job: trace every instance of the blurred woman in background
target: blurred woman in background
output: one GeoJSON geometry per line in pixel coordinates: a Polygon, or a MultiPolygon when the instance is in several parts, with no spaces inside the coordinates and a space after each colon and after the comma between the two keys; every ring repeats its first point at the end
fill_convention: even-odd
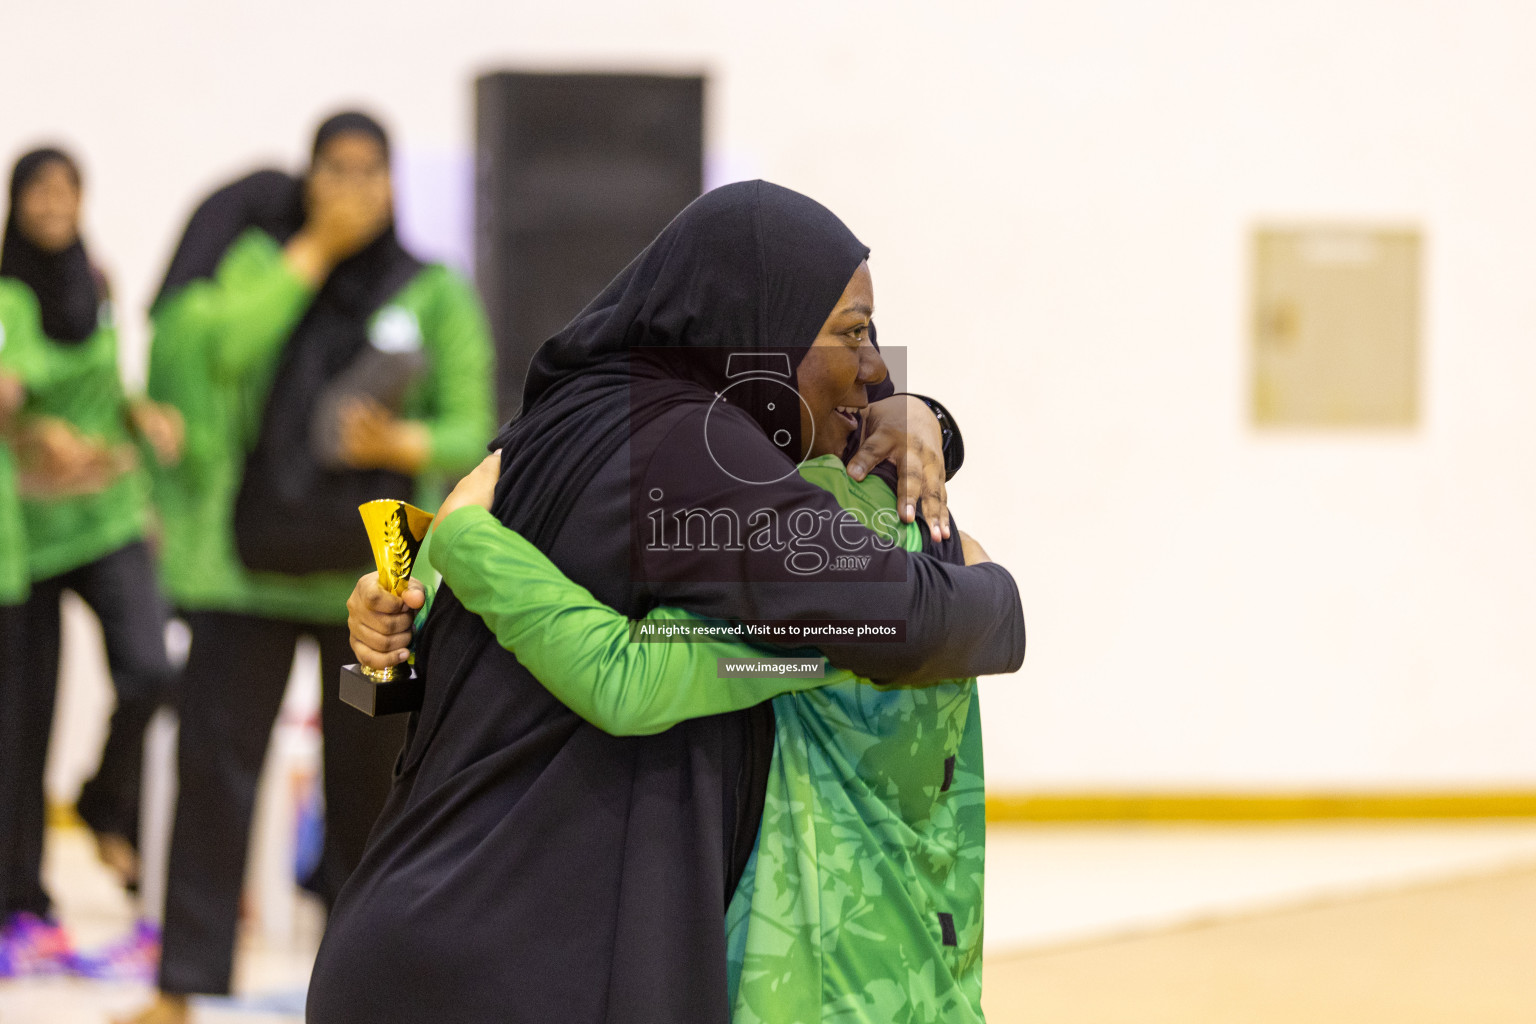
{"type": "MultiPolygon", "coordinates": [[[[24,384],[11,361],[18,345],[6,345],[33,321],[23,285],[0,278],[0,807],[13,808],[17,769],[14,762],[18,734],[16,716],[5,713],[7,708],[19,706],[25,672],[22,659],[24,655],[23,628],[24,605],[29,583],[22,517],[13,452],[17,415],[25,398],[24,384]]],[[[19,944],[13,941],[15,931],[10,893],[12,858],[17,847],[17,831],[8,820],[0,823],[0,928],[0,978],[14,977],[26,969],[19,944]]]]}
{"type": "Polygon", "coordinates": [[[358,574],[373,564],[357,505],[392,496],[435,507],[451,480],[478,462],[492,428],[491,347],[483,313],[469,283],[443,266],[424,264],[405,250],[395,236],[388,136],[374,119],[350,111],[325,120],[316,134],[310,169],[301,180],[276,171],[257,172],[217,191],[194,212],[154,307],[149,393],[180,408],[188,423],[189,449],[180,464],[157,474],[156,492],[166,527],[164,583],[193,632],[180,709],[179,797],[170,858],[160,997],[138,1021],[184,1021],[187,994],[228,992],[252,809],[266,746],[283,697],[297,638],[307,634],[320,644],[326,834],[319,864],[305,885],[330,904],[354,866],[389,789],[405,723],[373,720],[339,703],[335,682],[349,657],[346,602],[358,574]]]}
{"type": "MultiPolygon", "coordinates": [[[[37,149],[18,160],[11,179],[0,274],[19,305],[6,351],[26,391],[21,408],[21,480],[27,571],[31,582],[23,623],[27,647],[27,677],[9,693],[3,712],[14,748],[6,763],[9,782],[0,814],[15,843],[6,866],[7,915],[22,915],[20,925],[47,923],[52,904],[40,877],[44,822],[43,776],[57,689],[60,649],[60,600],[65,589],[76,592],[100,619],[117,700],[98,772],[81,790],[77,810],[95,835],[102,858],[131,887],[137,880],[139,797],[144,727],[166,695],[174,675],[164,647],[166,615],[145,536],[148,519],[148,479],[139,467],[143,457],[168,463],[178,458],[182,431],[175,410],[125,396],[119,373],[116,336],[105,279],[89,259],[80,235],[81,177],[76,161],[58,149],[37,149]]],[[[13,940],[32,943],[36,927],[13,928],[13,940]]]]}

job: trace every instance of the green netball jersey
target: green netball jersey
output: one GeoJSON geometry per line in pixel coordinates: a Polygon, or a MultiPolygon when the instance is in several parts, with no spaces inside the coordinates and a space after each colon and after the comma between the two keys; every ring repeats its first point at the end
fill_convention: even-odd
{"type": "MultiPolygon", "coordinates": [[[[829,667],[825,680],[717,678],[717,659],[760,656],[753,647],[732,642],[631,643],[631,622],[563,575],[542,553],[478,506],[452,512],[433,534],[427,556],[466,607],[483,618],[505,647],[564,703],[592,723],[614,734],[656,733],[688,718],[737,710],[772,699],[777,733],[759,839],[727,914],[731,999],[736,1024],[980,1022],[984,817],[981,735],[974,680],[959,680],[919,689],[885,689],[829,667]]],[[[835,456],[823,456],[802,465],[802,476],[827,490],[871,528],[881,528],[875,512],[895,508],[895,494],[877,477],[853,482],[835,456]]],[[[641,621],[657,625],[693,617],[680,610],[660,607],[641,621]]],[[[922,546],[916,525],[902,525],[892,539],[911,551],[922,546]]]]}
{"type": "MultiPolygon", "coordinates": [[[[0,436],[0,605],[17,605],[25,600],[29,586],[23,515],[17,488],[14,455],[8,442],[0,436]]],[[[0,369],[25,379],[25,353],[37,346],[34,337],[40,329],[34,300],[26,286],[10,279],[0,277],[0,369]]]]}
{"type": "MultiPolygon", "coordinates": [[[[155,496],[163,521],[162,583],[178,607],[191,610],[220,610],[304,621],[342,622],[359,572],[324,572],[295,576],[249,572],[236,554],[232,517],[248,450],[254,443],[283,347],[316,293],[289,267],[276,240],[252,228],[229,249],[212,278],[192,282],[158,303],[151,314],[154,329],[148,387],[151,398],[178,406],[186,422],[186,451],[179,465],[154,472],[155,496]]],[[[373,316],[392,330],[415,329],[427,361],[427,369],[404,397],[401,415],[425,424],[431,441],[428,462],[419,476],[417,502],[432,509],[441,498],[443,482],[471,468],[484,454],[484,444],[494,428],[491,392],[492,347],[483,314],[470,284],[443,266],[429,264],[373,316]]]]}
{"type": "MultiPolygon", "coordinates": [[[[39,328],[25,348],[23,373],[28,394],[23,413],[28,416],[52,416],[66,421],[84,436],[113,448],[136,444],[128,425],[128,406],[118,367],[117,333],[106,303],[96,331],[79,343],[65,343],[46,338],[39,328]]],[[[140,467],[126,472],[100,492],[73,497],[24,499],[22,503],[27,540],[28,566],[32,580],[49,578],[90,563],[144,536],[148,515],[148,478],[140,467]]],[[[19,284],[34,311],[37,303],[30,290],[19,284]]],[[[146,450],[140,448],[138,456],[142,464],[146,450]]]]}

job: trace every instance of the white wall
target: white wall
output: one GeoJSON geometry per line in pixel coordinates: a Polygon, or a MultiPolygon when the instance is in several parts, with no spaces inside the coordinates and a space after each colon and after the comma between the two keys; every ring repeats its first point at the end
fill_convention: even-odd
{"type": "MultiPolygon", "coordinates": [[[[63,136],[87,157],[91,238],[115,270],[125,309],[142,308],[194,196],[257,158],[298,161],[317,116],[355,99],[388,113],[403,149],[451,158],[470,145],[472,75],[496,67],[705,70],[712,75],[708,137],[717,176],[760,174],[822,198],[873,246],[883,342],[910,345],[913,379],[958,411],[971,460],[952,490],[960,517],[1020,579],[1033,637],[1026,670],[985,690],[990,775],[998,788],[1536,786],[1536,656],[1527,640],[1536,591],[1536,211],[1536,137],[1529,114],[1536,87],[1536,10],[1509,0],[1326,0],[919,4],[855,0],[423,3],[112,4],[74,0],[11,6],[0,78],[0,154],[43,136],[63,136]],[[1246,424],[1246,236],[1256,221],[1332,218],[1418,224],[1427,236],[1423,424],[1408,434],[1261,435],[1246,424]]],[[[142,331],[131,330],[129,361],[141,359],[142,331]]]]}

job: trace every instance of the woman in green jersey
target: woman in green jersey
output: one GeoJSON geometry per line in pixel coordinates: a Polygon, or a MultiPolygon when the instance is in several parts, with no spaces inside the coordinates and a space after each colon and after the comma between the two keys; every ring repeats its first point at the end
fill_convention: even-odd
{"type": "Polygon", "coordinates": [[[345,603],[359,572],[373,563],[356,506],[365,500],[393,496],[435,507],[450,481],[477,461],[492,427],[491,346],[482,310],[471,286],[454,271],[415,259],[395,237],[388,136],[374,119],[351,111],[329,118],[317,131],[310,167],[301,179],[278,171],[259,171],[218,190],[194,212],[153,309],[150,394],[176,405],[187,419],[188,452],[177,468],[156,475],[156,498],[166,524],[164,585],[193,632],[180,709],[180,792],[172,840],[159,997],[139,1020],[184,1021],[190,993],[228,993],[252,810],[261,766],[299,636],[315,637],[322,655],[325,846],[307,886],[329,903],[355,864],[387,792],[404,722],[372,720],[339,703],[334,682],[348,656],[345,603]]]}
{"type": "Polygon", "coordinates": [[[148,479],[139,465],[144,459],[172,461],[178,456],[179,423],[174,413],[148,401],[127,399],[119,375],[116,338],[106,284],[86,253],[80,234],[81,175],[75,161],[58,149],[40,149],[22,156],[13,171],[0,274],[40,329],[17,332],[6,347],[24,383],[22,469],[26,562],[30,583],[24,626],[28,651],[28,679],[5,711],[17,732],[13,756],[14,786],[3,812],[17,840],[9,866],[8,911],[46,917],[51,903],[40,877],[43,823],[43,773],[56,692],[60,644],[60,597],[72,589],[93,609],[101,623],[117,701],[98,773],[82,787],[77,808],[97,837],[102,856],[130,883],[135,879],[143,732],[173,679],[164,641],[165,613],[146,540],[148,479]]]}

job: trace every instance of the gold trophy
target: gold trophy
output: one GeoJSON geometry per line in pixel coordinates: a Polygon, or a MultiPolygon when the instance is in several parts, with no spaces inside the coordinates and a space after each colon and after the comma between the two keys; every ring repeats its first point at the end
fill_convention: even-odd
{"type": "MultiPolygon", "coordinates": [[[[362,504],[359,509],[367,530],[378,571],[380,587],[400,597],[405,591],[417,556],[434,516],[401,500],[383,499],[362,504]]],[[[382,669],[375,669],[357,664],[343,665],[340,683],[340,699],[371,717],[419,710],[423,701],[424,680],[418,678],[412,664],[404,663],[382,669]]]]}

